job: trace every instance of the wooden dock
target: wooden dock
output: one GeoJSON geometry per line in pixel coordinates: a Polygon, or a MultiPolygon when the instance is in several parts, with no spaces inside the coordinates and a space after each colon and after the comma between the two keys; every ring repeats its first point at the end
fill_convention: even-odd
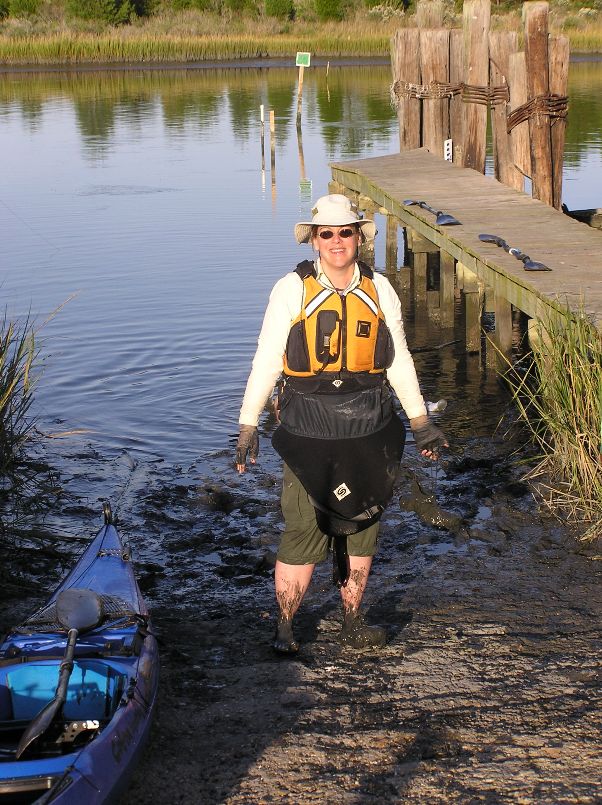
{"type": "Polygon", "coordinates": [[[332,176],[331,190],[355,198],[369,216],[375,211],[389,215],[396,225],[406,228],[406,237],[414,254],[414,268],[421,266],[426,279],[426,252],[440,250],[440,295],[443,315],[458,281],[465,294],[474,294],[467,302],[467,351],[477,351],[480,340],[480,314],[483,298],[489,296],[496,318],[496,341],[506,354],[510,349],[512,307],[521,311],[533,320],[545,320],[554,311],[586,309],[600,328],[602,317],[602,232],[577,221],[549,206],[476,171],[452,164],[422,148],[391,155],[331,164],[332,176]],[[499,247],[479,240],[480,233],[494,234],[552,270],[544,272],[527,272],[522,263],[499,247]],[[456,216],[461,225],[437,226],[433,214],[416,206],[404,206],[403,201],[408,199],[423,201],[435,209],[456,216]]]}

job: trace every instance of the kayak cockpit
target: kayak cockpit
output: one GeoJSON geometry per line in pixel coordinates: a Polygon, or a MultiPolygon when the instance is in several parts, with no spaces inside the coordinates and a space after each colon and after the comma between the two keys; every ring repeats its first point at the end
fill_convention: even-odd
{"type": "MultiPolygon", "coordinates": [[[[70,753],[91,740],[113,716],[126,694],[130,680],[129,669],[122,664],[98,659],[80,658],[75,660],[61,712],[38,742],[30,749],[28,756],[44,756],[70,753]]],[[[22,734],[32,720],[54,697],[59,678],[60,662],[56,660],[43,660],[0,666],[0,763],[4,760],[14,760],[16,749],[22,734]]]]}

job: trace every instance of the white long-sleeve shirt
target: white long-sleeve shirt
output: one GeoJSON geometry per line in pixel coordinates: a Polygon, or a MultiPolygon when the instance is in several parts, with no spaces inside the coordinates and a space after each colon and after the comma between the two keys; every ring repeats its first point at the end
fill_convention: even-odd
{"type": "MultiPolygon", "coordinates": [[[[296,272],[287,274],[274,285],[270,295],[258,341],[258,346],[252,364],[252,369],[248,379],[239,417],[239,424],[257,425],[259,417],[283,370],[285,349],[291,325],[302,310],[304,283],[296,272]]],[[[379,304],[393,339],[395,353],[393,363],[387,371],[387,377],[408,417],[412,418],[426,414],[426,408],[420,389],[413,360],[408,348],[403,325],[400,301],[389,281],[382,275],[375,273],[373,279],[378,294],[379,304]]],[[[347,294],[359,284],[362,276],[356,263],[352,280],[343,293],[347,294]]],[[[328,277],[323,273],[317,260],[318,281],[325,287],[333,289],[328,277]]]]}

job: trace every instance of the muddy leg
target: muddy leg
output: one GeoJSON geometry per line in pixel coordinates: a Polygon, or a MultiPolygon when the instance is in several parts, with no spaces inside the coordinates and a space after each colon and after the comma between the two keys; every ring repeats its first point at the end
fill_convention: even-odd
{"type": "Polygon", "coordinates": [[[350,556],[350,574],[347,584],[341,588],[341,595],[343,606],[343,627],[341,633],[341,641],[355,648],[361,648],[384,645],[386,641],[386,632],[382,627],[365,625],[359,613],[360,607],[366,586],[372,562],[372,557],[362,557],[350,556]]]}
{"type": "Polygon", "coordinates": [[[277,560],[275,568],[275,589],[277,602],[280,610],[278,620],[276,635],[273,645],[274,650],[279,653],[293,654],[298,651],[299,646],[293,635],[292,624],[293,617],[299,607],[309,585],[315,564],[301,565],[289,565],[277,560]]]}
{"type": "Polygon", "coordinates": [[[341,588],[341,595],[344,613],[353,612],[358,613],[366,586],[372,562],[372,556],[365,557],[349,556],[350,570],[350,574],[346,585],[341,588]]]}

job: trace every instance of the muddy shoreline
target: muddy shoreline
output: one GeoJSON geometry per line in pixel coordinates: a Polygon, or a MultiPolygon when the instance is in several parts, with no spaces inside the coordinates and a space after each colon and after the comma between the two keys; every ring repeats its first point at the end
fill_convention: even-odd
{"type": "Polygon", "coordinates": [[[390,641],[382,650],[358,653],[339,644],[340,606],[327,563],[319,568],[296,623],[302,647],[297,659],[278,659],[270,650],[274,614],[272,570],[280,523],[278,464],[265,450],[260,464],[241,479],[231,469],[227,451],[185,470],[118,459],[82,464],[82,450],[72,453],[73,469],[54,487],[56,514],[45,519],[46,552],[33,567],[24,528],[19,555],[4,552],[2,627],[29,611],[68,566],[77,538],[100,527],[97,498],[85,493],[95,478],[97,496],[117,498],[119,528],[132,544],[140,581],[152,609],[162,660],[159,702],[149,745],[122,803],[257,803],[512,802],[601,803],[599,720],[602,692],[599,622],[602,611],[602,567],[597,546],[583,547],[568,530],[537,509],[506,440],[485,451],[477,442],[465,445],[464,455],[443,461],[437,479],[409,448],[395,498],[384,519],[378,555],[365,602],[366,620],[386,626],[390,641]],[[433,491],[439,504],[463,523],[454,533],[431,524],[407,506],[411,479],[433,491]]]}

